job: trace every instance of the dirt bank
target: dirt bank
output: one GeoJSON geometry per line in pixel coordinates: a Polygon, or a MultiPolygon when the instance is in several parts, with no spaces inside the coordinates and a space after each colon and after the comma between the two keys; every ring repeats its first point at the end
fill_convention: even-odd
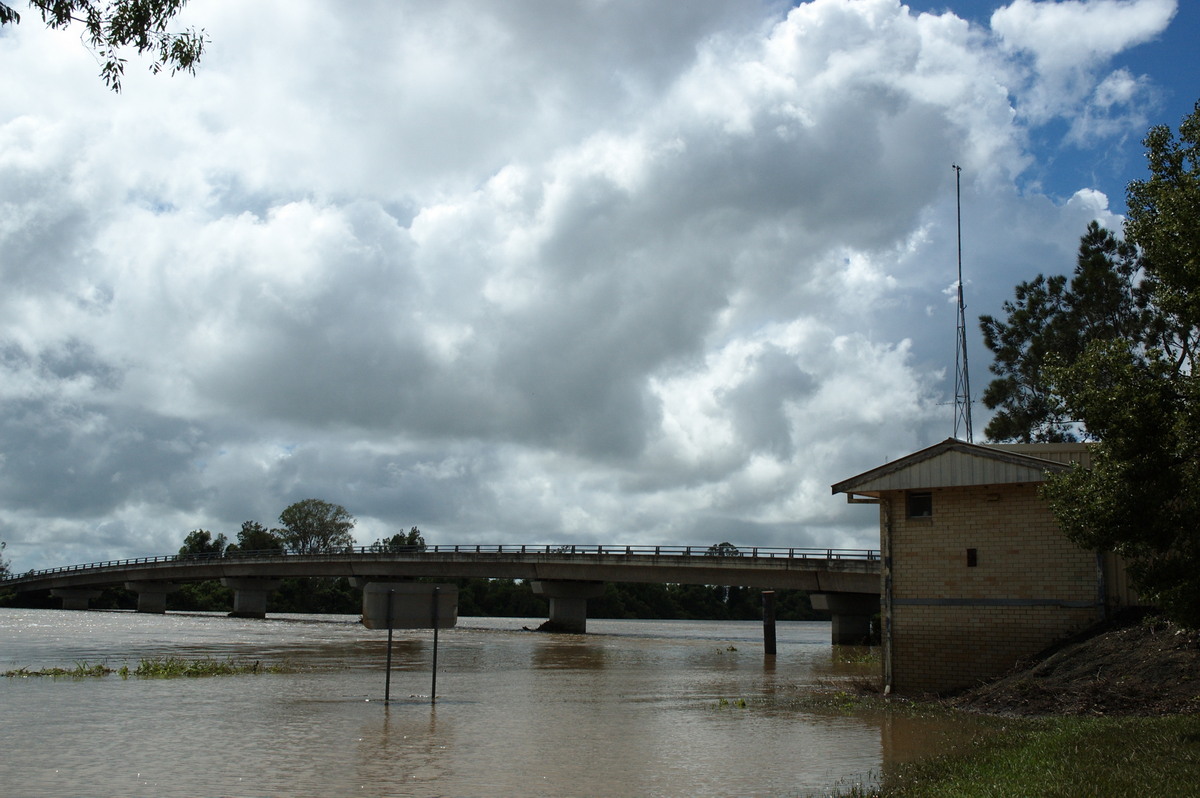
{"type": "Polygon", "coordinates": [[[1034,661],[1004,677],[951,699],[950,703],[962,709],[992,713],[1027,715],[1069,714],[1130,715],[1152,715],[1200,712],[1200,632],[1185,630],[1154,616],[1126,615],[1052,648],[1034,661]]]}

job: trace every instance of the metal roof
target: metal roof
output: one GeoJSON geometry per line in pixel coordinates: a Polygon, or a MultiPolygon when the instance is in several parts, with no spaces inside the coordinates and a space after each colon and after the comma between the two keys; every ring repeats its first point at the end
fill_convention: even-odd
{"type": "Polygon", "coordinates": [[[891,490],[915,490],[937,488],[1043,482],[1047,473],[1069,470],[1073,462],[1089,465],[1086,444],[978,445],[950,438],[942,442],[832,485],[832,493],[872,495],[891,490]]]}

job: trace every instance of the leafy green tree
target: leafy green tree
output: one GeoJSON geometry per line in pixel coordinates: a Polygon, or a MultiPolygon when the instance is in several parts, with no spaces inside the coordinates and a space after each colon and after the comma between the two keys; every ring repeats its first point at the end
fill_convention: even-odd
{"type": "Polygon", "coordinates": [[[730,587],[715,585],[673,585],[671,593],[680,609],[682,617],[718,620],[729,620],[727,601],[730,591],[730,587]]]}
{"type": "Polygon", "coordinates": [[[1050,354],[1056,351],[1058,327],[1053,321],[1066,315],[1066,277],[1059,275],[1048,278],[1040,274],[1033,280],[1016,286],[1014,300],[1004,302],[1005,322],[986,315],[980,318],[985,345],[992,351],[994,360],[989,369],[997,376],[986,388],[982,398],[986,407],[996,411],[985,430],[985,436],[994,441],[1048,442],[1068,440],[1073,437],[1057,413],[1044,373],[1050,354]]]}
{"type": "Polygon", "coordinates": [[[1083,545],[1117,552],[1127,558],[1130,574],[1143,597],[1161,606],[1176,622],[1200,627],[1200,428],[1200,382],[1195,360],[1200,331],[1200,105],[1181,123],[1178,141],[1164,126],[1152,129],[1145,140],[1151,177],[1130,183],[1125,238],[1141,250],[1145,277],[1142,282],[1151,318],[1148,337],[1137,347],[1128,338],[1092,342],[1080,357],[1050,370],[1051,390],[1061,398],[1064,408],[1096,437],[1090,470],[1078,469],[1049,479],[1043,491],[1068,536],[1083,545]]]}
{"type": "Polygon", "coordinates": [[[1140,283],[1143,268],[1136,247],[1117,238],[1093,220],[1080,242],[1076,267],[1069,284],[1065,275],[1040,276],[1016,286],[1014,300],[1004,302],[1005,321],[984,314],[980,319],[984,342],[995,358],[989,368],[997,377],[985,388],[983,403],[996,412],[984,431],[992,441],[1057,442],[1076,440],[1073,419],[1051,387],[1047,368],[1076,360],[1092,341],[1124,340],[1130,348],[1140,347],[1150,334],[1153,316],[1147,307],[1147,293],[1140,283]]]}
{"type": "Polygon", "coordinates": [[[169,609],[183,611],[228,611],[233,603],[233,591],[218,580],[206,580],[206,581],[186,583],[180,586],[179,590],[168,595],[167,600],[169,609]]]}
{"type": "Polygon", "coordinates": [[[377,540],[371,547],[374,551],[395,553],[416,552],[423,552],[426,548],[426,543],[418,528],[414,525],[408,533],[397,533],[391,537],[377,540]]]}
{"type": "Polygon", "coordinates": [[[10,568],[11,568],[9,560],[3,556],[3,552],[7,545],[5,541],[0,541],[0,579],[8,579],[11,573],[10,568]]]}
{"type": "Polygon", "coordinates": [[[270,598],[270,606],[277,612],[355,614],[361,612],[362,604],[361,590],[352,586],[346,577],[329,578],[299,577],[283,579],[278,589],[270,598]]]}
{"type": "Polygon", "coordinates": [[[1146,272],[1145,289],[1152,296],[1158,316],[1153,331],[1153,348],[1170,364],[1173,374],[1195,375],[1197,351],[1200,347],[1200,255],[1200,102],[1197,102],[1192,113],[1181,122],[1178,140],[1167,126],[1155,126],[1144,139],[1151,177],[1129,183],[1127,194],[1128,217],[1125,226],[1126,238],[1142,249],[1146,272]]]}
{"type": "MultiPolygon", "coordinates": [[[[743,556],[739,549],[729,542],[721,542],[710,546],[705,552],[705,556],[716,557],[739,557],[743,556]]],[[[726,586],[715,587],[719,595],[720,602],[725,611],[720,617],[724,618],[728,617],[727,607],[730,599],[730,587],[726,586]]]]}
{"type": "MultiPolygon", "coordinates": [[[[168,595],[168,606],[176,610],[196,611],[217,610],[230,607],[232,592],[215,580],[211,580],[195,583],[187,583],[181,586],[180,591],[168,595]]],[[[197,529],[188,534],[179,552],[180,556],[186,558],[208,558],[221,557],[234,546],[229,546],[225,534],[219,534],[214,537],[209,530],[197,529]]]]}
{"type": "Polygon", "coordinates": [[[720,543],[711,545],[705,552],[705,556],[728,557],[738,557],[743,556],[739,549],[729,542],[722,542],[720,543]]]}
{"type": "Polygon", "coordinates": [[[202,529],[197,529],[188,534],[183,545],[179,550],[179,556],[204,557],[219,557],[224,554],[227,544],[227,539],[224,534],[219,534],[214,538],[210,531],[202,529]]]}
{"type": "Polygon", "coordinates": [[[284,548],[279,532],[275,530],[269,530],[257,522],[253,521],[244,521],[237,535],[237,542],[227,547],[227,552],[282,552],[284,548]]]}
{"type": "Polygon", "coordinates": [[[500,617],[546,617],[547,600],[533,594],[530,582],[522,580],[504,579],[471,578],[456,580],[459,590],[459,616],[500,617]]]}
{"type": "MultiPolygon", "coordinates": [[[[173,74],[183,71],[193,74],[208,41],[203,31],[192,28],[182,32],[168,32],[170,21],[179,14],[189,0],[29,0],[29,5],[38,11],[44,24],[53,29],[67,29],[77,25],[82,25],[82,39],[101,63],[100,77],[113,92],[119,92],[126,62],[122,54],[130,48],[139,55],[150,53],[153,59],[149,69],[156,74],[167,68],[173,74]]],[[[0,1],[0,26],[21,23],[21,17],[12,4],[0,1]]]]}
{"type": "Polygon", "coordinates": [[[678,585],[647,583],[606,583],[604,597],[588,601],[588,616],[598,618],[643,618],[674,619],[686,617],[679,605],[675,595],[678,585]]]}
{"type": "Polygon", "coordinates": [[[317,499],[305,499],[289,506],[278,516],[283,528],[280,532],[281,540],[288,550],[299,554],[336,552],[351,550],[355,544],[351,531],[355,524],[355,519],[344,507],[317,499]]]}
{"type": "Polygon", "coordinates": [[[1119,345],[1107,344],[1093,347],[1072,366],[1061,371],[1059,385],[1071,407],[1086,419],[1089,430],[1100,438],[1093,448],[1091,469],[1078,468],[1049,480],[1043,491],[1066,534],[1085,547],[1113,551],[1127,558],[1130,574],[1143,597],[1165,609],[1177,622],[1200,626],[1200,507],[1200,386],[1196,377],[1171,376],[1169,359],[1156,355],[1142,362],[1119,345]]]}

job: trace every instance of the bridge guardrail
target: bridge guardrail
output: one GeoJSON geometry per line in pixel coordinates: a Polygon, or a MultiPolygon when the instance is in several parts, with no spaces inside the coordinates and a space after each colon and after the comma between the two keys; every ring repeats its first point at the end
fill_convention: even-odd
{"type": "Polygon", "coordinates": [[[731,558],[738,557],[801,560],[811,559],[873,561],[879,559],[879,551],[870,549],[749,547],[742,549],[722,549],[711,546],[616,545],[582,544],[555,545],[468,544],[412,546],[392,549],[376,545],[356,547],[340,551],[309,553],[272,550],[217,553],[163,555],[96,562],[29,571],[0,580],[0,585],[25,579],[134,565],[212,560],[263,559],[293,559],[342,555],[362,556],[369,555],[406,554],[410,555],[457,554],[605,556],[669,556],[731,558]]]}

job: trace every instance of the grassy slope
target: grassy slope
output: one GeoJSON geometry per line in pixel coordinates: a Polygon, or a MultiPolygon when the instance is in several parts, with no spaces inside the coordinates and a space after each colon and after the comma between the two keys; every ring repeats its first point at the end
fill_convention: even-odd
{"type": "Polygon", "coordinates": [[[986,736],[964,755],[929,760],[901,767],[886,779],[883,791],[874,794],[891,797],[953,796],[962,798],[1006,796],[1112,796],[1194,796],[1200,793],[1200,715],[1180,715],[1160,717],[1079,718],[1071,717],[1016,720],[999,734],[986,736]]]}
{"type": "Polygon", "coordinates": [[[953,755],[899,766],[887,772],[881,792],[856,789],[841,792],[842,796],[966,796],[1200,796],[1200,632],[1180,629],[1155,617],[1131,613],[1055,647],[1027,667],[951,700],[948,705],[993,716],[997,731],[982,735],[966,749],[953,755]]]}

